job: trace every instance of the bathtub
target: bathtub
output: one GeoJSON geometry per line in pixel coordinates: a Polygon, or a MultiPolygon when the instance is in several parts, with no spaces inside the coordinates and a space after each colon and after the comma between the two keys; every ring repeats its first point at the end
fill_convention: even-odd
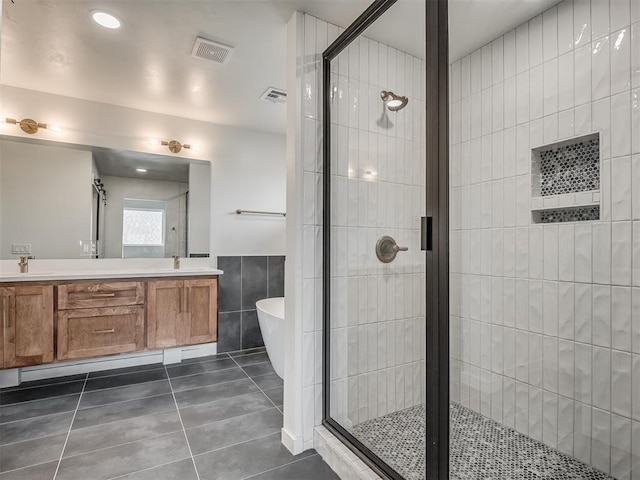
{"type": "Polygon", "coordinates": [[[280,378],[284,378],[284,301],[284,297],[277,297],[260,300],[256,302],[256,306],[260,328],[267,352],[272,365],[276,373],[280,378]]]}

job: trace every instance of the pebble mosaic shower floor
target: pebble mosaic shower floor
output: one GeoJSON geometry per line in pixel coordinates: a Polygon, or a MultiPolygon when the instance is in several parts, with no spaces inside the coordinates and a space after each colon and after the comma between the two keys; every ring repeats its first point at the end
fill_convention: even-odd
{"type": "MultiPolygon", "coordinates": [[[[458,404],[452,403],[450,408],[451,420],[450,459],[450,480],[504,480],[508,479],[537,480],[542,479],[565,480],[616,480],[611,477],[583,463],[458,404]]],[[[361,423],[353,428],[353,434],[373,451],[384,459],[407,480],[425,480],[425,408],[423,404],[361,423]]]]}

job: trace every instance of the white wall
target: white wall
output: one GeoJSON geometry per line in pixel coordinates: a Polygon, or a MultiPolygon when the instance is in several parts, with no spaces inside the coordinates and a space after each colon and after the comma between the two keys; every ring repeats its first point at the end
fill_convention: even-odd
{"type": "Polygon", "coordinates": [[[226,144],[220,147],[217,157],[213,159],[211,175],[212,205],[211,245],[216,255],[285,255],[285,231],[286,219],[280,216],[236,215],[236,209],[281,212],[286,212],[286,175],[285,136],[252,131],[242,131],[226,138],[226,144]]]}
{"type": "Polygon", "coordinates": [[[166,202],[166,223],[164,257],[175,255],[185,256],[186,201],[185,194],[188,188],[188,184],[184,183],[109,176],[102,175],[101,179],[107,194],[107,205],[102,210],[101,215],[104,215],[104,229],[101,237],[104,248],[104,258],[122,258],[123,254],[122,247],[123,207],[125,198],[132,199],[157,200],[166,202]]]}
{"type": "MultiPolygon", "coordinates": [[[[149,139],[176,139],[199,147],[199,151],[183,149],[177,156],[213,162],[212,174],[210,250],[212,257],[221,253],[227,255],[253,254],[258,255],[283,254],[285,250],[285,223],[283,219],[235,218],[232,213],[237,208],[284,211],[286,191],[285,136],[220,125],[66,97],[1,85],[0,94],[4,116],[20,119],[26,117],[61,126],[65,130],[60,135],[46,129],[38,133],[38,138],[72,144],[90,145],[142,152],[172,155],[166,147],[149,145],[149,139]]],[[[19,137],[28,137],[14,125],[0,123],[0,134],[19,137]]]]}
{"type": "Polygon", "coordinates": [[[619,478],[640,479],[640,263],[640,7],[639,1],[567,0],[451,65],[451,391],[452,399],[619,478]],[[600,186],[601,220],[554,224],[531,224],[531,148],[594,132],[600,133],[601,181],[600,186]]]}
{"type": "Polygon", "coordinates": [[[211,191],[211,165],[206,163],[198,163],[192,162],[189,167],[188,224],[188,254],[207,254],[210,250],[211,191]]]}
{"type": "Polygon", "coordinates": [[[0,141],[0,259],[18,258],[11,253],[11,243],[28,243],[32,245],[32,255],[38,258],[81,258],[80,241],[91,240],[92,193],[92,158],[90,152],[58,147],[43,146],[11,141],[0,141]]]}

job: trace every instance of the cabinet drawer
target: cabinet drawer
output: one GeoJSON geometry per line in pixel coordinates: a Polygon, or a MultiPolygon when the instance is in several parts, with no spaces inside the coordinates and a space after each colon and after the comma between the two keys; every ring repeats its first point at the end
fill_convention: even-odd
{"type": "Polygon", "coordinates": [[[144,304],[144,283],[140,282],[79,283],[75,283],[58,286],[58,310],[65,310],[70,309],[136,305],[140,305],[144,304]]]}
{"type": "Polygon", "coordinates": [[[125,306],[120,307],[67,310],[58,312],[58,342],[57,359],[62,360],[136,351],[144,348],[144,306],[125,306]]]}

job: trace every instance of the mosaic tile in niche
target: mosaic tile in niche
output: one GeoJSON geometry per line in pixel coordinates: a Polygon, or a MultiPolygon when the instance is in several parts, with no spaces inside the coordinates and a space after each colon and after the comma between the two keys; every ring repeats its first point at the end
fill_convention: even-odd
{"type": "Polygon", "coordinates": [[[569,222],[588,221],[599,220],[600,216],[600,206],[586,206],[588,207],[565,208],[544,210],[539,212],[538,211],[539,221],[535,223],[550,223],[569,222]]]}
{"type": "Polygon", "coordinates": [[[599,137],[590,136],[578,142],[556,146],[545,147],[539,150],[540,196],[558,195],[577,192],[600,190],[599,156],[599,137]]]}

